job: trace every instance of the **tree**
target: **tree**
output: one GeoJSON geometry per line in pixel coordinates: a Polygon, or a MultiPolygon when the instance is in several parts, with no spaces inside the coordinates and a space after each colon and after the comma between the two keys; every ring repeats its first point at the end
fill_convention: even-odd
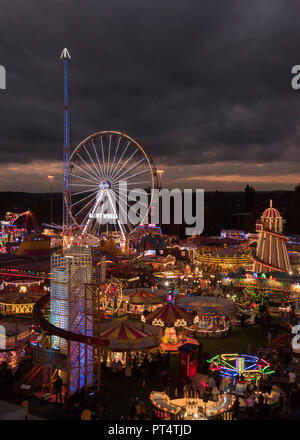
{"type": "Polygon", "coordinates": [[[250,211],[252,210],[255,198],[255,188],[251,186],[247,185],[245,188],[244,193],[245,202],[246,206],[246,209],[250,211]]]}

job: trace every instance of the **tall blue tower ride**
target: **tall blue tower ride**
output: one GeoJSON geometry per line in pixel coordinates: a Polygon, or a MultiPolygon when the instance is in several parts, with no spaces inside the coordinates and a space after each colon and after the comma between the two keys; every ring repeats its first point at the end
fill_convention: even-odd
{"type": "Polygon", "coordinates": [[[71,226],[71,218],[69,210],[71,201],[70,185],[69,178],[70,180],[69,171],[70,152],[69,129],[69,110],[68,87],[68,63],[71,58],[67,48],[64,48],[61,54],[60,59],[62,59],[64,64],[64,143],[63,147],[64,165],[64,179],[63,202],[63,233],[65,234],[71,226]]]}

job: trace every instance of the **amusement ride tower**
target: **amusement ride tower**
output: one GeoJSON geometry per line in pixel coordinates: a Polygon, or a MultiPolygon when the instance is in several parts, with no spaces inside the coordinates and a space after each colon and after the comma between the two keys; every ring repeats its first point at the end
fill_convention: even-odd
{"type": "Polygon", "coordinates": [[[69,173],[70,153],[69,130],[69,110],[68,87],[68,63],[71,58],[67,48],[64,48],[62,52],[60,57],[63,61],[64,65],[64,144],[63,148],[64,168],[64,179],[63,202],[63,234],[65,235],[69,229],[71,225],[71,218],[69,210],[70,204],[70,190],[69,173]]]}
{"type": "MultiPolygon", "coordinates": [[[[72,221],[70,211],[70,154],[69,131],[68,84],[68,63],[71,56],[66,48],[60,54],[64,64],[64,144],[63,148],[64,168],[63,211],[63,248],[62,253],[53,253],[51,257],[50,311],[50,323],[61,329],[89,336],[93,335],[93,302],[91,296],[87,299],[85,288],[86,284],[92,283],[92,258],[91,247],[86,245],[71,245],[67,240],[71,231],[72,221]]],[[[63,378],[67,384],[67,391],[69,395],[81,389],[84,384],[87,386],[93,383],[94,354],[92,347],[86,344],[72,341],[53,335],[51,342],[51,348],[67,356],[68,362],[67,368],[63,373],[63,378]]]]}
{"type": "Polygon", "coordinates": [[[272,200],[270,200],[270,207],[265,210],[262,215],[260,221],[257,225],[259,236],[256,251],[256,256],[252,257],[254,261],[253,266],[253,272],[265,272],[276,271],[289,272],[291,269],[286,246],[287,237],[282,234],[284,221],[277,209],[273,208],[272,204],[272,200]]]}

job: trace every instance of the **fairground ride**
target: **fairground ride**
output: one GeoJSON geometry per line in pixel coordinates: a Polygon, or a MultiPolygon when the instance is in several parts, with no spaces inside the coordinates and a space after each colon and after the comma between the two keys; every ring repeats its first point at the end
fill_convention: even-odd
{"type": "Polygon", "coordinates": [[[15,246],[18,247],[23,238],[26,233],[30,232],[39,233],[40,229],[36,220],[34,214],[31,210],[28,210],[20,213],[10,212],[6,212],[5,219],[0,222],[1,226],[0,235],[0,253],[6,253],[15,250],[15,246]]]}
{"type": "MultiPolygon", "coordinates": [[[[100,239],[109,236],[126,242],[129,236],[139,224],[148,222],[150,208],[153,201],[153,195],[151,190],[158,187],[158,181],[157,172],[152,158],[136,140],[123,133],[116,131],[102,131],[91,135],[85,139],[71,152],[69,134],[69,64],[71,57],[68,49],[64,48],[60,57],[63,62],[64,70],[64,142],[63,146],[64,166],[63,221],[62,227],[63,233],[63,248],[68,247],[74,239],[80,243],[96,244],[100,239]],[[138,199],[142,190],[146,191],[148,200],[140,210],[142,214],[133,207],[133,200],[128,201],[127,194],[129,190],[133,199],[138,199]],[[127,191],[119,191],[121,182],[126,182],[127,191]],[[128,217],[128,208],[131,208],[132,215],[128,217]],[[134,213],[140,218],[132,220],[134,213]]],[[[140,200],[139,207],[143,204],[140,200]]]]}
{"type": "Polygon", "coordinates": [[[140,223],[147,223],[153,195],[151,190],[157,187],[157,172],[152,158],[136,140],[123,133],[115,131],[102,131],[88,137],[77,146],[70,157],[70,201],[68,205],[69,212],[74,223],[82,232],[82,236],[98,237],[105,235],[115,236],[119,234],[124,241],[136,228],[140,223]],[[132,216],[128,215],[131,209],[135,216],[141,216],[134,207],[132,201],[128,200],[127,194],[129,190],[137,202],[142,191],[146,192],[148,200],[147,204],[143,204],[143,215],[137,225],[132,220],[132,216]],[[121,182],[127,184],[127,193],[119,191],[121,182]]]}

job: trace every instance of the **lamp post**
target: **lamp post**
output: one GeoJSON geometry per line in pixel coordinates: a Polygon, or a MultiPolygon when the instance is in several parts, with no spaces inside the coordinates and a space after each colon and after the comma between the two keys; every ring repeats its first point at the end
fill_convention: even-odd
{"type": "Polygon", "coordinates": [[[158,172],[157,173],[159,177],[158,181],[159,187],[160,190],[162,187],[162,175],[164,172],[164,170],[160,169],[156,171],[158,172]]]}
{"type": "MultiPolygon", "coordinates": [[[[160,191],[162,188],[162,175],[164,172],[164,170],[160,169],[157,170],[158,178],[158,187],[160,191]]],[[[161,207],[162,207],[161,203],[162,203],[160,199],[159,201],[159,225],[161,228],[161,215],[162,211],[161,207]]]]}
{"type": "Polygon", "coordinates": [[[50,208],[51,216],[50,214],[51,220],[50,222],[52,226],[53,218],[53,184],[54,176],[52,175],[48,175],[48,178],[50,182],[50,208]]]}

